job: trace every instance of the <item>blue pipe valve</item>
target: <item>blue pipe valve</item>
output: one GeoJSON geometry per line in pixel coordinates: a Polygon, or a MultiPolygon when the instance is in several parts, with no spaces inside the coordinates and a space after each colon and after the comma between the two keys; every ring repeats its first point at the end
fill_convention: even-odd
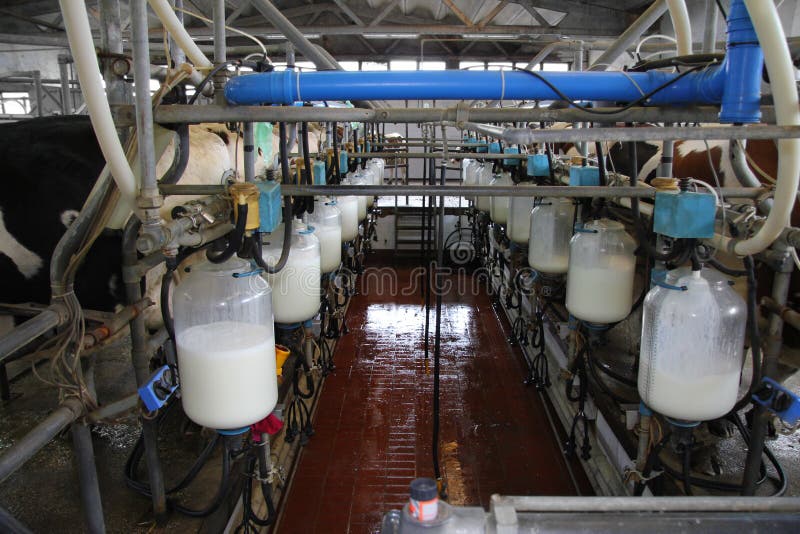
{"type": "Polygon", "coordinates": [[[800,419],[800,396],[785,387],[772,379],[764,377],[760,386],[752,396],[754,402],[764,407],[779,418],[783,423],[789,427],[795,427],[800,419]]]}

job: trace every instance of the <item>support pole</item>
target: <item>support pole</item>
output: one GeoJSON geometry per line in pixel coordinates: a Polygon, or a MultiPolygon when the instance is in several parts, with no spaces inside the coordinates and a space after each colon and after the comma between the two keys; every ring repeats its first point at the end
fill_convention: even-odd
{"type": "Polygon", "coordinates": [[[61,112],[64,116],[72,114],[71,91],[68,63],[69,57],[65,55],[61,54],[58,57],[60,80],[60,88],[61,112]]]}
{"type": "MultiPolygon", "coordinates": [[[[163,473],[160,467],[157,448],[157,422],[153,419],[142,419],[143,437],[148,476],[156,525],[163,525],[167,518],[167,507],[163,473]]],[[[123,268],[126,296],[130,305],[141,300],[140,277],[127,274],[134,269],[138,261],[136,246],[136,237],[141,223],[136,217],[132,217],[125,229],[123,235],[123,268]]],[[[148,348],[146,329],[143,315],[139,314],[130,322],[132,362],[138,387],[144,384],[149,377],[149,363],[150,355],[148,348]]]]}
{"type": "MultiPolygon", "coordinates": [[[[752,421],[750,443],[744,470],[743,485],[743,496],[754,496],[759,477],[764,445],[766,439],[768,423],[772,416],[770,412],[761,404],[756,404],[752,421]]],[[[761,376],[765,378],[776,377],[783,339],[782,337],[784,321],[780,314],[772,313],[769,319],[769,324],[765,342],[761,376]]],[[[772,286],[771,297],[775,304],[780,307],[785,306],[788,298],[791,276],[794,267],[789,257],[789,249],[784,245],[780,249],[784,256],[782,263],[783,268],[775,273],[772,286]]]]}
{"type": "Polygon", "coordinates": [[[705,13],[705,26],[702,50],[703,54],[714,53],[716,48],[716,41],[718,17],[718,10],[715,0],[706,0],[705,13]]]}
{"type": "Polygon", "coordinates": [[[75,422],[72,427],[71,431],[76,458],[82,508],[86,531],[91,534],[105,534],[105,526],[102,502],[95,461],[91,432],[88,426],[83,422],[75,422]]]}

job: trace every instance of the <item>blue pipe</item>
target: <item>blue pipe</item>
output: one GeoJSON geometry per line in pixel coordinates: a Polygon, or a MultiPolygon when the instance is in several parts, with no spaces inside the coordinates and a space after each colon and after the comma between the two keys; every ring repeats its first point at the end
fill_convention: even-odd
{"type": "MultiPolygon", "coordinates": [[[[556,100],[561,98],[538,77],[530,73],[519,71],[397,71],[352,72],[335,71],[305,72],[287,70],[280,72],[258,73],[233,78],[225,86],[226,101],[234,105],[289,104],[297,101],[434,99],[441,100],[556,100]]],[[[728,53],[723,63],[686,75],[657,93],[645,103],[657,105],[722,104],[720,118],[722,122],[759,122],[760,78],[764,58],[743,0],[732,0],[728,24],[728,53]]],[[[631,102],[676,78],[677,74],[658,71],[626,73],[616,72],[582,71],[538,73],[572,100],[631,102]]]]}
{"type": "MultiPolygon", "coordinates": [[[[351,72],[339,71],[301,72],[286,71],[252,74],[233,78],[226,84],[225,95],[228,102],[235,105],[288,104],[298,101],[337,100],[381,100],[432,99],[556,100],[561,98],[541,80],[529,73],[518,71],[452,71],[391,71],[351,72]]],[[[647,93],[674,78],[676,74],[657,71],[632,73],[588,71],[584,72],[553,72],[540,74],[572,100],[600,100],[630,102],[643,96],[639,89],[647,93]]],[[[716,74],[720,70],[717,66],[706,71],[686,76],[652,98],[653,103],[667,102],[676,104],[715,103],[721,99],[724,77],[716,74]]]]}

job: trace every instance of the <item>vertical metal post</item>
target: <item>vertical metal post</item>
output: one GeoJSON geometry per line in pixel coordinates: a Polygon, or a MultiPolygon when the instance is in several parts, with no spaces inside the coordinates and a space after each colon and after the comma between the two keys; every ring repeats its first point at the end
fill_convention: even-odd
{"type": "MultiPolygon", "coordinates": [[[[163,475],[158,457],[157,442],[157,422],[153,419],[142,419],[142,425],[147,469],[154,514],[157,525],[162,525],[166,522],[167,514],[166,496],[163,475]]],[[[124,281],[128,303],[134,303],[141,300],[140,280],[138,276],[127,274],[136,266],[138,259],[136,248],[136,239],[141,222],[133,216],[124,230],[122,248],[124,281]]],[[[138,387],[146,382],[149,377],[149,354],[145,324],[143,315],[139,314],[130,322],[132,362],[138,387]]]]}
{"type": "Polygon", "coordinates": [[[77,422],[72,425],[71,432],[76,456],[82,507],[86,531],[92,534],[102,534],[106,531],[105,527],[102,503],[96,467],[91,433],[89,428],[84,422],[77,422]]]}
{"type": "MultiPolygon", "coordinates": [[[[756,404],[754,412],[751,430],[750,444],[746,461],[743,480],[743,495],[754,496],[759,476],[768,424],[771,414],[763,405],[756,404]]],[[[776,376],[782,345],[782,335],[784,322],[779,313],[772,313],[770,316],[763,354],[762,371],[761,376],[765,378],[776,376]]],[[[785,306],[788,298],[791,276],[794,267],[788,255],[790,250],[784,245],[775,248],[784,253],[781,270],[775,272],[771,293],[771,297],[779,308],[785,306]]]]}
{"type": "Polygon", "coordinates": [[[161,199],[157,186],[155,149],[153,136],[154,132],[150,86],[150,64],[147,7],[146,0],[131,0],[132,41],[134,68],[136,122],[139,157],[141,168],[141,181],[139,201],[139,207],[144,210],[144,217],[143,222],[146,227],[156,225],[161,221],[157,209],[161,203],[161,199]]]}
{"type": "Polygon", "coordinates": [[[718,11],[715,0],[706,0],[705,13],[705,27],[703,40],[702,53],[714,53],[716,43],[718,16],[718,11]]]}
{"type": "Polygon", "coordinates": [[[287,65],[287,69],[294,69],[295,67],[296,58],[295,49],[291,42],[287,42],[285,45],[285,60],[287,65]]]}
{"type": "Polygon", "coordinates": [[[43,102],[43,92],[41,80],[41,72],[37,70],[32,73],[34,85],[34,89],[37,111],[37,117],[44,117],[43,102]]]}
{"type": "MultiPolygon", "coordinates": [[[[673,177],[674,140],[665,140],[662,145],[662,154],[660,163],[658,167],[658,177],[673,177]]],[[[665,123],[665,127],[672,126],[672,123],[665,123]]]]}
{"type": "MultiPolygon", "coordinates": [[[[169,42],[170,54],[172,60],[176,65],[181,64],[186,62],[186,58],[185,53],[181,47],[177,43],[170,33],[168,44],[169,42]]],[[[175,13],[179,21],[183,24],[184,20],[184,13],[179,10],[183,8],[183,0],[172,0],[172,3],[175,8],[175,13]]]]}
{"type": "Polygon", "coordinates": [[[246,182],[251,182],[255,181],[255,157],[254,134],[254,124],[251,122],[244,122],[243,141],[243,145],[244,173],[246,182]]]}
{"type": "Polygon", "coordinates": [[[69,58],[67,55],[60,54],[58,57],[60,80],[60,91],[61,109],[62,115],[68,115],[72,114],[71,95],[70,79],[68,66],[69,58]]]}
{"type": "MultiPolygon", "coordinates": [[[[213,16],[214,50],[214,60],[215,66],[223,64],[227,61],[226,34],[225,21],[225,0],[214,0],[213,5],[213,16]]],[[[227,78],[227,74],[224,68],[214,77],[215,91],[215,104],[225,104],[224,88],[227,78]]]]}
{"type": "MultiPolygon", "coordinates": [[[[102,51],[111,54],[123,54],[121,23],[120,4],[119,0],[99,0],[100,18],[100,40],[102,51]]],[[[132,95],[130,88],[120,76],[113,72],[112,61],[106,60],[103,64],[103,76],[106,83],[106,91],[110,106],[131,103],[132,95]]]]}

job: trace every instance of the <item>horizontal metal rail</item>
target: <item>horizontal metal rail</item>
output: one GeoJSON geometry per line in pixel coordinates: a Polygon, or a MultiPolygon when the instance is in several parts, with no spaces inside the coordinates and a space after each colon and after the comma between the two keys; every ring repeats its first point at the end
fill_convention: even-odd
{"type": "MultiPolygon", "coordinates": [[[[348,153],[348,157],[364,158],[364,159],[373,157],[390,158],[432,159],[441,159],[445,157],[443,152],[367,152],[369,153],[360,152],[358,153],[348,153]]],[[[528,154],[476,153],[450,152],[447,157],[450,159],[465,159],[469,158],[478,159],[527,159],[528,154]]]]}
{"type": "Polygon", "coordinates": [[[7,449],[0,456],[0,484],[4,481],[74,421],[84,413],[84,407],[77,398],[72,397],[67,399],[57,408],[38,424],[33,429],[7,449]]]}
{"type": "Polygon", "coordinates": [[[689,497],[586,497],[509,496],[492,495],[491,507],[506,506],[512,507],[518,512],[653,512],[779,512],[800,513],[800,497],[724,497],[700,495],[689,497]]]}
{"type": "MultiPolygon", "coordinates": [[[[283,196],[420,196],[514,196],[584,198],[654,198],[657,189],[641,187],[563,186],[532,186],[528,185],[506,186],[451,186],[373,185],[369,186],[351,185],[303,185],[283,184],[280,189],[283,196]]],[[[220,185],[160,185],[159,189],[163,195],[208,195],[223,194],[227,187],[220,185]]],[[[716,190],[726,198],[756,198],[769,190],[763,188],[724,187],[716,190]]]]}
{"type": "Polygon", "coordinates": [[[63,311],[60,305],[53,305],[43,310],[37,315],[29,319],[6,334],[0,337],[0,362],[4,359],[33,340],[61,324],[66,315],[63,311]]]}
{"type": "MultiPolygon", "coordinates": [[[[507,132],[524,133],[526,143],[568,143],[612,140],[616,142],[676,140],[722,140],[735,139],[758,140],[800,137],[800,126],[759,125],[744,127],[728,127],[724,126],[708,127],[673,127],[599,128],[557,129],[506,129],[507,132]]],[[[503,135],[503,128],[497,128],[498,132],[492,131],[490,135],[503,135]]],[[[481,126],[471,124],[466,126],[470,129],[481,126]]]]}
{"type": "MultiPolygon", "coordinates": [[[[713,106],[667,107],[638,107],[620,111],[616,108],[596,108],[596,111],[617,111],[616,113],[600,116],[577,108],[557,109],[535,108],[392,108],[378,109],[277,106],[163,105],[154,110],[154,120],[158,123],[251,122],[377,122],[388,123],[457,122],[552,122],[584,122],[588,121],[658,123],[666,122],[681,123],[718,123],[719,108],[713,106]]],[[[129,126],[135,124],[135,111],[133,106],[118,106],[114,108],[116,125],[129,126]]],[[[775,123],[774,107],[762,105],[762,123],[775,123]]]]}

